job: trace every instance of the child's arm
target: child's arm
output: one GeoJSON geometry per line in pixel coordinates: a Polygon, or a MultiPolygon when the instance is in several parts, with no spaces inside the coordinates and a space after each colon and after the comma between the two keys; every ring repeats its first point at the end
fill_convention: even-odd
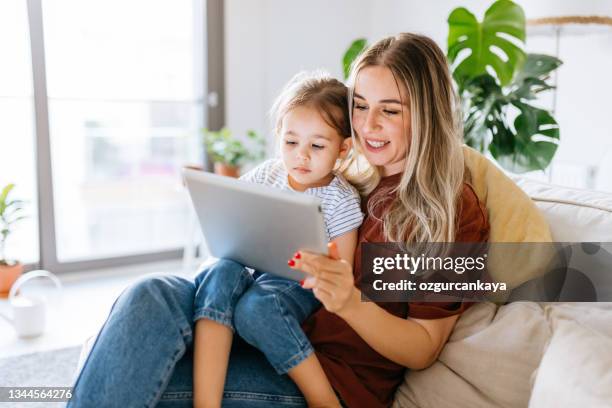
{"type": "Polygon", "coordinates": [[[333,242],[337,245],[341,259],[346,260],[352,267],[354,262],[354,255],[358,239],[358,229],[354,229],[331,240],[333,242]]]}

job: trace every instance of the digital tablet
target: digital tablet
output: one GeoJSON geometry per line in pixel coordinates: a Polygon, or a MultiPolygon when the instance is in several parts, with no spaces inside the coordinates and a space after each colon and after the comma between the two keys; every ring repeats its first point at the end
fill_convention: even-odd
{"type": "Polygon", "coordinates": [[[230,259],[261,272],[267,272],[298,281],[304,279],[305,275],[301,272],[289,268],[287,262],[299,248],[319,253],[327,253],[327,240],[323,215],[321,211],[320,200],[316,197],[296,192],[288,191],[186,168],[182,172],[208,248],[213,257],[230,259]]]}

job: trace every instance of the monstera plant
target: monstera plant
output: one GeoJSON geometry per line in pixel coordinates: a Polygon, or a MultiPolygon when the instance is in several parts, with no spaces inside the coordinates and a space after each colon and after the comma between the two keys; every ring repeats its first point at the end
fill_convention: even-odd
{"type": "MultiPolygon", "coordinates": [[[[548,110],[532,105],[539,93],[554,88],[547,81],[551,72],[558,68],[562,62],[555,57],[539,54],[530,54],[523,51],[526,37],[524,12],[521,7],[509,0],[497,0],[485,13],[483,21],[479,21],[471,12],[462,7],[453,10],[448,18],[449,29],[447,57],[451,65],[451,69],[461,100],[464,117],[464,142],[482,152],[489,152],[503,168],[515,173],[522,173],[535,170],[544,170],[550,163],[557,149],[559,140],[559,127],[548,110]]],[[[353,42],[345,54],[343,62],[346,76],[352,62],[367,46],[365,39],[360,39],[353,42]]]]}

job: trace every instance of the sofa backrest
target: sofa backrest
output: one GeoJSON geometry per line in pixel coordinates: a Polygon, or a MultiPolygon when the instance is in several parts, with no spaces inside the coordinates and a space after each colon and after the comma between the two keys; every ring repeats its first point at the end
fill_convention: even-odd
{"type": "Polygon", "coordinates": [[[529,195],[543,213],[550,226],[554,241],[559,242],[612,242],[612,193],[609,193],[558,186],[521,177],[513,177],[514,181],[529,195]]]}

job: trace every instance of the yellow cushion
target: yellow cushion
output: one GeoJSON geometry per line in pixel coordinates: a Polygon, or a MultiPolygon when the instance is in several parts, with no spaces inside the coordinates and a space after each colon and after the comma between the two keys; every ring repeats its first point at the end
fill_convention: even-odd
{"type": "MultiPolygon", "coordinates": [[[[548,223],[530,198],[507,176],[494,164],[483,155],[470,147],[464,146],[464,155],[466,166],[470,173],[472,186],[480,201],[484,203],[487,209],[490,228],[489,243],[544,243],[553,241],[548,223]]],[[[551,268],[554,253],[551,245],[539,244],[517,246],[498,244],[490,247],[488,255],[488,272],[495,281],[506,283],[508,289],[512,289],[528,281],[541,276],[551,268]]],[[[491,300],[501,302],[507,299],[507,294],[499,293],[491,296],[491,300]]]]}
{"type": "Polygon", "coordinates": [[[552,238],[549,227],[544,217],[529,197],[507,176],[494,164],[483,155],[470,147],[464,146],[464,156],[466,165],[471,173],[472,185],[480,201],[487,206],[490,228],[490,242],[551,242],[552,238]]]}

